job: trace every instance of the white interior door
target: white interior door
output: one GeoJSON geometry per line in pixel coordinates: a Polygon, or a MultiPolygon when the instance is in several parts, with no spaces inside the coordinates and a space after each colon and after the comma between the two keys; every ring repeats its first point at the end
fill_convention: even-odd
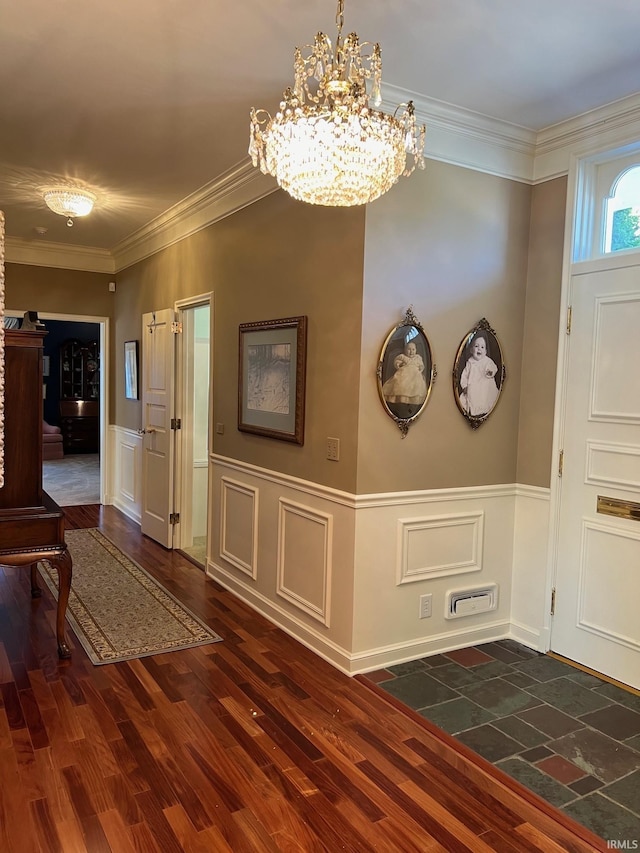
{"type": "Polygon", "coordinates": [[[174,503],[174,432],[171,428],[175,405],[174,382],[175,360],[175,336],[172,329],[174,314],[171,308],[142,315],[142,415],[143,447],[142,472],[142,507],[141,528],[143,533],[168,548],[173,548],[173,526],[171,517],[174,503]]]}
{"type": "Polygon", "coordinates": [[[550,647],[556,652],[636,688],[640,688],[640,620],[637,613],[640,600],[640,514],[634,518],[640,498],[640,264],[573,275],[571,284],[572,326],[569,341],[563,474],[562,478],[555,606],[550,647]],[[613,507],[604,506],[602,499],[613,499],[613,507]],[[628,517],[608,513],[628,512],[628,517]]]}
{"type": "Polygon", "coordinates": [[[179,541],[173,544],[189,553],[194,549],[203,554],[206,550],[208,487],[209,424],[210,350],[210,306],[208,302],[179,308],[178,315],[182,330],[178,344],[178,375],[177,404],[181,425],[179,437],[180,459],[177,467],[179,479],[177,483],[176,493],[180,512],[179,541]]]}

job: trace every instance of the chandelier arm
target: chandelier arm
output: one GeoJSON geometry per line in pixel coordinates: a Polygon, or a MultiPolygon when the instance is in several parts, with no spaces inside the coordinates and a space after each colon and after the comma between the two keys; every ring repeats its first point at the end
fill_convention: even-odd
{"type": "Polygon", "coordinates": [[[251,114],[252,121],[261,126],[268,123],[272,118],[270,114],[267,110],[263,109],[252,109],[251,114]],[[259,116],[265,116],[262,118],[259,116]]]}

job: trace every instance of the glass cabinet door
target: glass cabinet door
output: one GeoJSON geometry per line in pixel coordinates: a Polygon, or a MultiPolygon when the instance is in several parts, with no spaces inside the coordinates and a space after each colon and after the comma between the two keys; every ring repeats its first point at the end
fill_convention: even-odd
{"type": "Polygon", "coordinates": [[[60,346],[61,400],[97,400],[99,396],[99,347],[97,342],[83,343],[77,340],[73,339],[67,341],[60,346]]]}

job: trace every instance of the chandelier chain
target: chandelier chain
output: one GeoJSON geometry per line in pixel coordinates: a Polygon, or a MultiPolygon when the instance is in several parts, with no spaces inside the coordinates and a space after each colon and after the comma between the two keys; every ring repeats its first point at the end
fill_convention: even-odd
{"type": "Polygon", "coordinates": [[[337,33],[337,40],[336,45],[338,46],[341,42],[342,31],[344,23],[344,0],[338,0],[338,5],[336,17],[337,33]]]}

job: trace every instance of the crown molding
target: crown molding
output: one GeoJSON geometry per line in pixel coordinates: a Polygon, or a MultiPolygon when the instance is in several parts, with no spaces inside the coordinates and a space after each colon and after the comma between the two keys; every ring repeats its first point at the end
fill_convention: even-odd
{"type": "Polygon", "coordinates": [[[277,190],[278,186],[272,177],[263,175],[248,159],[237,164],[214,180],[179,202],[116,245],[113,250],[113,255],[116,272],[132,265],[232,214],[277,190]]]}
{"type": "Polygon", "coordinates": [[[425,157],[521,182],[532,183],[536,145],[536,134],[533,130],[503,121],[463,108],[390,85],[383,84],[383,109],[392,114],[399,103],[412,100],[415,106],[418,123],[426,125],[425,157]]]}
{"type": "Polygon", "coordinates": [[[62,244],[44,241],[27,240],[19,238],[7,237],[5,241],[5,261],[11,263],[112,274],[116,271],[113,256],[110,250],[62,244]]]}
{"type": "Polygon", "coordinates": [[[558,176],[568,174],[572,156],[580,156],[595,150],[613,149],[637,141],[640,137],[640,92],[622,99],[618,100],[565,121],[545,128],[537,133],[537,140],[533,180],[535,184],[558,176]]]}
{"type": "MultiPolygon", "coordinates": [[[[418,121],[427,125],[425,156],[430,159],[530,184],[539,183],[568,174],[572,157],[596,150],[612,149],[640,139],[640,92],[537,132],[390,85],[383,86],[383,108],[392,114],[399,103],[413,100],[418,121]]],[[[6,262],[19,263],[115,274],[257,201],[278,189],[274,179],[261,173],[247,157],[217,178],[190,195],[116,245],[112,251],[6,238],[6,262]]]]}

